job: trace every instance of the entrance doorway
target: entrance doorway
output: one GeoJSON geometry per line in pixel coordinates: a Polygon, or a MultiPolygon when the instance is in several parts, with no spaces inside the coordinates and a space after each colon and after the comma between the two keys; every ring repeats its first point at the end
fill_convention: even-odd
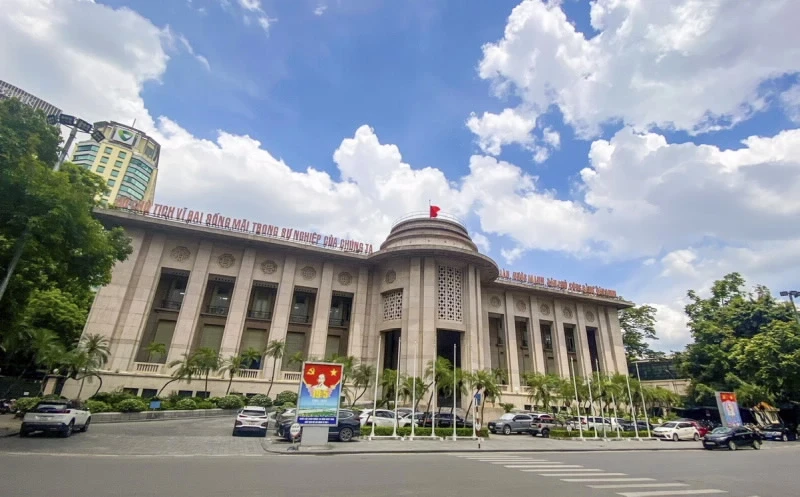
{"type": "MultiPolygon", "coordinates": [[[[446,359],[457,368],[462,368],[461,333],[457,331],[447,330],[437,330],[437,357],[441,357],[446,359]]],[[[445,409],[453,405],[452,384],[446,387],[442,385],[438,388],[439,392],[437,401],[438,405],[445,409]]],[[[456,407],[460,406],[460,395],[456,395],[456,407]]]]}
{"type": "Polygon", "coordinates": [[[382,369],[389,369],[397,371],[399,366],[398,361],[398,352],[402,330],[396,329],[383,332],[382,337],[383,346],[382,369]]]}

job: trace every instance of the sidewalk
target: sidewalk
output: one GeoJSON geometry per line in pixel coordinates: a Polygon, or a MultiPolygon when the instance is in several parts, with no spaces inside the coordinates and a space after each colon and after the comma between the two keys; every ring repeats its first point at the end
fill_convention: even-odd
{"type": "Polygon", "coordinates": [[[15,419],[12,414],[7,414],[3,415],[0,415],[0,438],[8,436],[12,436],[18,434],[21,423],[21,419],[15,419]]]}
{"type": "Polygon", "coordinates": [[[298,445],[296,450],[292,450],[292,444],[284,442],[263,443],[264,449],[271,453],[288,455],[299,454],[328,455],[347,454],[428,453],[467,452],[519,452],[524,453],[547,452],[623,451],[639,450],[643,451],[666,450],[702,450],[702,444],[695,442],[663,442],[655,440],[616,440],[588,439],[584,441],[534,438],[521,436],[507,437],[494,436],[479,442],[472,440],[445,440],[441,441],[429,440],[362,440],[346,443],[331,443],[325,446],[315,447],[303,447],[298,445]]]}

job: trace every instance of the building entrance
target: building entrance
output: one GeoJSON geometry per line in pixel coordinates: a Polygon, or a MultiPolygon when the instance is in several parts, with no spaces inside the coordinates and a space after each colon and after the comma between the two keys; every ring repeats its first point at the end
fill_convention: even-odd
{"type": "MultiPolygon", "coordinates": [[[[446,359],[457,368],[462,368],[461,333],[457,331],[447,330],[437,330],[437,357],[441,357],[446,359]]],[[[453,406],[453,400],[452,371],[448,376],[451,382],[448,386],[442,385],[438,386],[439,393],[437,403],[441,408],[446,409],[453,406]]],[[[460,395],[456,395],[456,405],[460,407],[460,395]]],[[[462,388],[459,385],[458,389],[462,388]]]]}

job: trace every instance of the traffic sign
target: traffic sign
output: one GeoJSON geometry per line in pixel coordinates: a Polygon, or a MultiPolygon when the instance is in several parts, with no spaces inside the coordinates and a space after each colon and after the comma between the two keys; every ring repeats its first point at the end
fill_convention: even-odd
{"type": "Polygon", "coordinates": [[[290,430],[290,434],[293,439],[298,437],[300,435],[301,431],[302,428],[300,424],[295,422],[291,425],[290,430]]]}

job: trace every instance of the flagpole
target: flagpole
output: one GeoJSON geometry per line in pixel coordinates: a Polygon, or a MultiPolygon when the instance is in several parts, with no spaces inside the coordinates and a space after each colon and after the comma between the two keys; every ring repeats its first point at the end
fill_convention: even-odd
{"type": "Polygon", "coordinates": [[[601,381],[599,362],[600,361],[596,360],[597,370],[597,374],[598,394],[600,397],[600,402],[601,418],[603,425],[603,431],[604,439],[607,438],[607,432],[605,422],[605,411],[603,407],[602,392],[602,379],[601,381]]]}
{"type": "Polygon", "coordinates": [[[398,400],[399,378],[400,351],[401,349],[401,343],[398,339],[398,352],[397,357],[398,357],[396,373],[396,379],[394,405],[394,427],[392,437],[394,438],[398,438],[397,430],[399,421],[397,408],[398,400]]]}
{"type": "Polygon", "coordinates": [[[453,407],[452,412],[453,434],[453,441],[457,440],[456,414],[456,400],[457,378],[456,359],[457,351],[457,347],[454,343],[453,376],[453,407]]]}
{"type": "Polygon", "coordinates": [[[432,408],[430,405],[428,406],[431,411],[432,429],[431,434],[431,438],[437,438],[435,432],[436,421],[435,414],[438,394],[436,384],[436,362],[434,359],[433,368],[432,398],[433,402],[432,408]]]}
{"type": "Polygon", "coordinates": [[[410,440],[413,440],[415,435],[416,415],[416,383],[417,361],[417,340],[414,343],[414,357],[413,366],[412,389],[412,414],[411,433],[410,440]]]}
{"type": "Polygon", "coordinates": [[[380,368],[380,354],[382,339],[381,335],[379,333],[378,348],[378,356],[376,359],[376,364],[377,364],[375,376],[374,396],[373,403],[373,409],[370,417],[372,417],[370,440],[375,437],[375,415],[377,407],[378,385],[378,375],[380,368]]]}
{"type": "Polygon", "coordinates": [[[629,399],[630,407],[632,415],[635,432],[635,435],[637,439],[641,440],[638,430],[638,424],[636,419],[635,410],[633,403],[630,385],[629,379],[629,375],[626,375],[626,381],[629,399]]]}
{"type": "MultiPolygon", "coordinates": [[[[590,411],[587,417],[587,423],[589,418],[590,417],[594,417],[594,407],[593,400],[592,383],[591,374],[587,377],[589,389],[590,405],[590,411]]],[[[593,423],[594,434],[594,438],[598,438],[597,428],[596,423],[593,423]]]]}
{"type": "Polygon", "coordinates": [[[617,437],[617,438],[621,438],[620,434],[620,430],[618,414],[616,402],[615,397],[613,391],[611,393],[613,406],[614,408],[614,420],[616,425],[617,437]]]}
{"type": "Polygon", "coordinates": [[[584,441],[582,426],[580,411],[580,403],[577,388],[577,384],[576,377],[574,373],[574,366],[572,360],[569,361],[571,375],[572,377],[574,390],[578,413],[577,420],[578,418],[578,423],[580,439],[584,441]]]}
{"type": "Polygon", "coordinates": [[[648,438],[652,438],[650,429],[649,418],[646,409],[646,405],[642,387],[641,383],[641,379],[639,369],[638,362],[635,362],[637,377],[639,384],[639,390],[643,406],[643,412],[645,417],[646,425],[648,436],[648,438]]]}

